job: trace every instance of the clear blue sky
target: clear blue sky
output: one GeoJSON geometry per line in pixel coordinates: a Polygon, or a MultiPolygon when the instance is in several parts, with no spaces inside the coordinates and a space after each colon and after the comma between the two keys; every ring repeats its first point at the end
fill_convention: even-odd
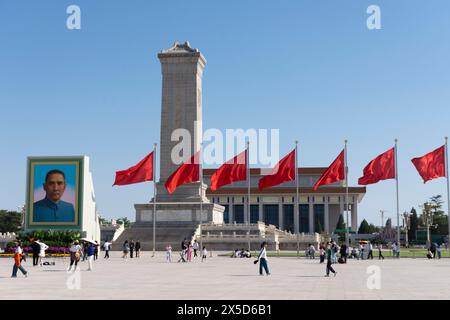
{"type": "MultiPolygon", "coordinates": [[[[445,178],[424,185],[409,160],[442,145],[444,136],[450,135],[450,2],[413,0],[384,1],[378,0],[339,1],[333,0],[297,1],[212,1],[208,0],[182,1],[89,1],[85,0],[13,1],[0,0],[0,151],[0,208],[14,210],[25,201],[26,157],[30,155],[86,155],[90,156],[99,212],[107,218],[126,216],[134,220],[134,204],[151,200],[152,183],[116,188],[111,188],[115,171],[135,164],[151,150],[153,141],[159,142],[161,95],[161,73],[157,53],[178,41],[188,41],[202,52],[208,61],[205,71],[203,88],[204,128],[280,128],[282,154],[290,150],[295,139],[300,139],[300,166],[327,166],[342,148],[344,138],[349,140],[350,183],[355,186],[365,164],[375,156],[391,147],[395,137],[399,139],[400,206],[402,211],[411,209],[435,194],[445,194],[445,178]],[[66,7],[71,4],[80,5],[82,15],[82,30],[66,29],[66,7]],[[381,6],[382,30],[369,31],[366,26],[367,8],[371,3],[381,6]]],[[[385,209],[395,222],[395,182],[391,180],[370,186],[359,208],[359,216],[379,225],[379,209],[385,209]]]]}

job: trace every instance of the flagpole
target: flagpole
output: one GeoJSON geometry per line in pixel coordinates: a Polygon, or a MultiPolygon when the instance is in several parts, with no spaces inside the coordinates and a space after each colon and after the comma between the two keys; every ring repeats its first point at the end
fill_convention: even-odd
{"type": "Polygon", "coordinates": [[[200,228],[199,226],[200,234],[200,250],[203,250],[202,233],[202,223],[203,203],[203,189],[202,191],[203,181],[202,162],[202,147],[203,143],[201,141],[200,143],[199,160],[199,166],[200,186],[200,228]]]}
{"type": "Polygon", "coordinates": [[[448,214],[448,218],[449,236],[448,241],[449,243],[448,248],[450,251],[450,180],[449,169],[448,150],[448,137],[445,137],[445,168],[447,183],[447,196],[448,214]]]}
{"type": "Polygon", "coordinates": [[[346,243],[347,249],[349,246],[349,242],[350,244],[349,237],[349,230],[348,232],[349,226],[349,220],[348,211],[349,207],[348,194],[348,173],[347,154],[347,144],[348,140],[345,140],[345,147],[344,151],[345,167],[344,171],[345,173],[345,180],[346,190],[345,201],[346,221],[346,243]]]}
{"type": "Polygon", "coordinates": [[[398,139],[395,139],[395,171],[396,187],[396,191],[397,211],[397,244],[399,249],[400,247],[400,218],[399,199],[399,187],[398,168],[398,148],[397,143],[398,145],[398,139]]]}
{"type": "MultiPolygon", "coordinates": [[[[299,189],[298,168],[298,140],[296,140],[295,143],[295,173],[296,191],[295,206],[293,214],[297,216],[297,225],[293,227],[296,234],[297,246],[297,258],[299,255],[299,225],[300,221],[299,216],[299,189]]],[[[295,223],[295,218],[294,221],[295,223]]]]}
{"type": "Polygon", "coordinates": [[[246,144],[247,149],[246,152],[246,160],[247,180],[248,189],[247,200],[247,211],[248,235],[247,234],[248,240],[248,250],[250,253],[251,249],[250,232],[251,213],[250,196],[250,189],[251,185],[250,181],[251,175],[250,176],[249,156],[249,139],[246,144]]]}
{"type": "Polygon", "coordinates": [[[155,255],[156,247],[156,153],[157,143],[154,143],[153,158],[153,176],[154,188],[153,207],[153,253],[152,257],[156,256],[155,255]]]}

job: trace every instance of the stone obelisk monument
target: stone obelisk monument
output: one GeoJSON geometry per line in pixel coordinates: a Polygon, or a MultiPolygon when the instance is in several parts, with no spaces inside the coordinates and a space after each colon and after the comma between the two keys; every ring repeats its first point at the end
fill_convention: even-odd
{"type": "MultiPolygon", "coordinates": [[[[200,183],[196,182],[180,186],[174,193],[169,194],[164,185],[168,178],[181,165],[174,162],[172,153],[178,150],[173,148],[180,144],[179,137],[175,130],[181,129],[189,133],[190,139],[190,152],[181,155],[184,161],[188,160],[195,152],[199,151],[202,138],[202,78],[206,60],[198,49],[191,48],[188,42],[181,44],[176,42],[173,47],[158,53],[162,69],[162,93],[161,116],[160,157],[160,178],[157,184],[156,207],[156,223],[161,226],[186,224],[198,225],[199,221],[206,223],[211,222],[219,224],[223,223],[223,215],[224,207],[210,202],[205,195],[206,187],[205,183],[200,189],[200,183]],[[200,201],[202,201],[203,215],[200,221],[200,201]]],[[[153,204],[136,204],[136,223],[153,222],[153,204]]]]}

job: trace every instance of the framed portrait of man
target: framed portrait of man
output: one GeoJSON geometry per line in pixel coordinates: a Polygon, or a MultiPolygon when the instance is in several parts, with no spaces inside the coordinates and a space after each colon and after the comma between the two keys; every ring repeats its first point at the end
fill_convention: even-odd
{"type": "Polygon", "coordinates": [[[82,209],[83,171],[83,157],[28,157],[27,207],[27,217],[26,221],[27,228],[49,228],[64,229],[64,227],[75,229],[81,225],[82,209]]]}

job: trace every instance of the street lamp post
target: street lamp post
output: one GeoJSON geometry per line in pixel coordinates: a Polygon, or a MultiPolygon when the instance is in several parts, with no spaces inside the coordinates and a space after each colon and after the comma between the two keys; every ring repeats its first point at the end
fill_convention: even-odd
{"type": "Polygon", "coordinates": [[[410,214],[407,212],[406,211],[403,215],[403,220],[405,232],[405,246],[408,247],[409,247],[408,234],[410,227],[410,214]]]}
{"type": "Polygon", "coordinates": [[[427,248],[429,249],[431,245],[431,241],[430,228],[432,226],[436,226],[438,225],[433,225],[433,219],[432,208],[432,204],[427,202],[422,206],[423,210],[423,214],[422,217],[424,225],[426,226],[427,234],[427,248]]]}

